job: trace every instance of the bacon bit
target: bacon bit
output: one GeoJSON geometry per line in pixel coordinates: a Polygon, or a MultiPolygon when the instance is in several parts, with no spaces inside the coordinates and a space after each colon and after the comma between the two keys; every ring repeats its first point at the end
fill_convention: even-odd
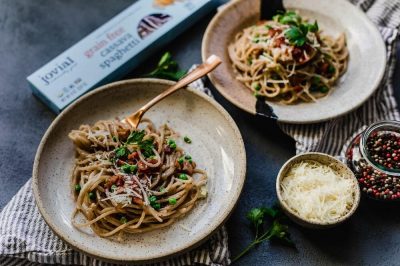
{"type": "Polygon", "coordinates": [[[105,188],[109,188],[107,189],[111,188],[111,186],[117,182],[120,178],[122,179],[122,177],[121,177],[117,175],[114,175],[112,176],[106,181],[105,188]]]}
{"type": "Polygon", "coordinates": [[[279,34],[283,31],[280,29],[275,29],[271,28],[270,30],[269,28],[268,34],[271,38],[272,37],[276,34],[279,34]]]}
{"type": "Polygon", "coordinates": [[[304,89],[300,86],[296,86],[293,88],[295,92],[300,92],[304,89]]]}
{"type": "Polygon", "coordinates": [[[308,44],[306,44],[302,47],[304,47],[304,51],[305,50],[307,54],[310,54],[314,52],[312,51],[316,50],[311,46],[308,44]]]}
{"type": "Polygon", "coordinates": [[[182,168],[181,164],[177,161],[179,160],[176,160],[175,163],[175,167],[179,170],[183,169],[182,168]]]}
{"type": "Polygon", "coordinates": [[[289,80],[292,85],[295,86],[299,84],[303,81],[303,77],[295,75],[294,75],[290,77],[289,76],[289,80]]]}
{"type": "Polygon", "coordinates": [[[300,62],[303,55],[303,53],[302,49],[301,49],[298,47],[294,47],[292,53],[293,59],[298,62],[300,62]]]}
{"type": "Polygon", "coordinates": [[[190,175],[194,174],[193,173],[194,168],[192,164],[187,161],[184,161],[183,164],[182,170],[189,174],[190,175]]]}
{"type": "Polygon", "coordinates": [[[154,158],[150,158],[152,159],[148,159],[148,162],[152,164],[154,164],[158,162],[158,160],[154,158]]]}
{"type": "Polygon", "coordinates": [[[124,181],[122,177],[120,175],[118,179],[115,183],[118,187],[119,187],[123,186],[125,182],[124,181]]]}
{"type": "Polygon", "coordinates": [[[329,67],[329,63],[328,63],[324,62],[326,63],[321,63],[319,67],[319,69],[320,73],[324,74],[328,72],[329,67]]]}
{"type": "Polygon", "coordinates": [[[164,145],[164,152],[167,154],[171,154],[172,150],[170,146],[168,145],[164,145]]]}
{"type": "Polygon", "coordinates": [[[139,158],[139,156],[138,152],[134,152],[128,155],[128,159],[131,160],[139,158]]]}
{"type": "Polygon", "coordinates": [[[138,167],[139,171],[144,172],[148,170],[148,166],[144,163],[145,162],[139,161],[137,165],[138,165],[138,167]]]}
{"type": "Polygon", "coordinates": [[[274,41],[274,45],[272,46],[276,47],[279,47],[283,44],[285,43],[285,39],[284,37],[280,37],[278,38],[274,41]]]}
{"type": "Polygon", "coordinates": [[[133,202],[139,205],[143,205],[143,201],[139,198],[137,197],[133,197],[133,202]]]}
{"type": "Polygon", "coordinates": [[[257,58],[262,54],[263,50],[261,49],[256,49],[254,50],[253,50],[252,54],[253,54],[255,58],[257,58]]]}
{"type": "Polygon", "coordinates": [[[122,160],[118,159],[116,162],[117,166],[121,166],[125,164],[126,163],[122,160]]]}

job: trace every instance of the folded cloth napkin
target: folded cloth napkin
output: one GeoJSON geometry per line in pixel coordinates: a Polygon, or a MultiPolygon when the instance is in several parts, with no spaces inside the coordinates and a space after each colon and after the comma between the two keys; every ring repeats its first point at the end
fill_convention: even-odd
{"type": "Polygon", "coordinates": [[[374,23],[378,26],[386,45],[387,51],[387,61],[385,74],[379,87],[373,95],[360,107],[354,111],[348,114],[323,123],[296,125],[279,123],[282,130],[296,141],[296,152],[300,153],[314,151],[322,152],[343,158],[341,155],[347,141],[353,136],[354,132],[358,132],[366,126],[380,120],[399,120],[399,112],[397,108],[397,104],[393,96],[392,80],[395,64],[396,43],[398,35],[398,28],[400,24],[400,0],[351,0],[351,2],[361,8],[374,23]]]}
{"type": "MultiPolygon", "coordinates": [[[[40,214],[36,206],[32,191],[30,179],[20,190],[5,207],[0,214],[0,265],[14,266],[19,265],[26,265],[33,266],[45,264],[70,265],[113,265],[90,257],[73,250],[69,245],[59,239],[51,230],[47,225],[40,214]]],[[[198,248],[187,253],[157,264],[155,265],[172,265],[176,266],[185,265],[192,265],[196,264],[201,265],[221,266],[230,264],[228,245],[228,236],[225,226],[222,226],[209,240],[198,248]]],[[[192,87],[209,95],[212,96],[210,90],[204,86],[202,81],[199,80],[191,84],[192,87]]]]}

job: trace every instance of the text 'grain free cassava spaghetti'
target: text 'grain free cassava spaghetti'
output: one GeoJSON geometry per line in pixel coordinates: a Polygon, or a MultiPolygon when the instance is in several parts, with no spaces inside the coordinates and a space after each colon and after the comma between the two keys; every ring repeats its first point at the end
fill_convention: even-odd
{"type": "MultiPolygon", "coordinates": [[[[75,145],[77,157],[72,182],[76,199],[76,208],[73,215],[73,224],[77,227],[89,226],[98,236],[107,237],[117,234],[145,232],[168,226],[191,210],[199,199],[206,197],[207,173],[197,167],[191,156],[175,143],[178,135],[167,125],[162,125],[158,131],[150,120],[143,119],[141,125],[146,125],[143,130],[132,130],[128,125],[117,120],[113,121],[98,121],[92,126],[82,124],[78,130],[72,130],[69,135],[75,145]],[[76,217],[81,213],[87,220],[83,223],[78,223],[76,217]]],[[[185,142],[189,142],[185,136],[185,142]]]]}

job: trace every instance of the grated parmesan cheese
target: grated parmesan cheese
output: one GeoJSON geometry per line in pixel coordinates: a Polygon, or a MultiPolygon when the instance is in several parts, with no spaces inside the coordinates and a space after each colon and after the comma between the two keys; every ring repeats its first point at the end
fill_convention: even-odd
{"type": "Polygon", "coordinates": [[[295,212],[301,217],[307,220],[317,222],[335,222],[349,211],[354,202],[354,183],[351,179],[347,178],[333,170],[330,166],[314,161],[305,161],[294,165],[282,180],[281,185],[281,192],[282,198],[289,208],[295,212]]]}

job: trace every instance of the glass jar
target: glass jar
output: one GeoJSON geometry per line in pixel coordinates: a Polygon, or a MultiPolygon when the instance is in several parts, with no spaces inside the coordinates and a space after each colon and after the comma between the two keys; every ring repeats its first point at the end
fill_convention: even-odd
{"type": "Polygon", "coordinates": [[[373,124],[353,139],[346,151],[346,158],[347,164],[355,174],[359,182],[360,188],[368,197],[385,201],[396,201],[400,200],[400,122],[394,121],[382,121],[373,124]]]}

